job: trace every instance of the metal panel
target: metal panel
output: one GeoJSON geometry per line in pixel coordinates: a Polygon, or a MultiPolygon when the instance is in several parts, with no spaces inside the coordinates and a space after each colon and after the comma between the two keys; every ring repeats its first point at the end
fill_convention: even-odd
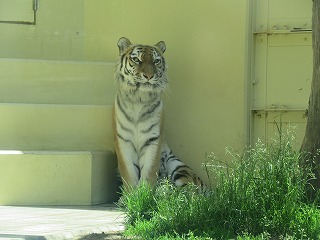
{"type": "Polygon", "coordinates": [[[255,63],[255,73],[252,82],[252,91],[253,96],[252,109],[258,109],[279,108],[283,107],[291,109],[303,109],[307,108],[308,99],[310,92],[310,87],[312,76],[312,60],[311,33],[296,33],[294,34],[276,34],[274,35],[260,34],[256,36],[255,63]]]}
{"type": "Polygon", "coordinates": [[[269,1],[267,0],[261,0],[257,1],[254,1],[255,13],[255,18],[256,16],[255,23],[255,27],[254,31],[261,31],[259,32],[267,31],[268,27],[268,21],[269,5],[269,1]]]}
{"type": "Polygon", "coordinates": [[[296,135],[297,147],[301,144],[305,129],[306,123],[305,109],[308,107],[308,100],[310,92],[310,86],[312,78],[312,40],[311,27],[312,1],[298,0],[262,0],[255,3],[255,47],[254,73],[252,79],[252,101],[251,105],[253,120],[252,125],[253,133],[250,140],[255,141],[259,138],[267,142],[271,141],[275,138],[280,126],[285,133],[289,127],[296,135]]]}
{"type": "Polygon", "coordinates": [[[311,18],[312,0],[260,0],[254,2],[255,6],[255,26],[254,31],[258,32],[262,32],[270,30],[286,30],[296,28],[311,29],[311,18]]]}
{"type": "Polygon", "coordinates": [[[269,43],[267,65],[267,74],[266,103],[267,107],[295,109],[303,109],[307,108],[308,100],[310,93],[310,85],[312,77],[312,59],[311,34],[299,34],[297,35],[273,35],[269,36],[269,43]]]}
{"type": "Polygon", "coordinates": [[[294,139],[291,141],[296,149],[299,149],[304,136],[306,125],[306,119],[305,111],[254,111],[254,123],[253,129],[254,133],[253,140],[255,143],[259,139],[267,143],[271,143],[275,141],[279,141],[279,133],[281,132],[288,135],[289,133],[294,139]]]}
{"type": "Polygon", "coordinates": [[[301,145],[303,139],[306,126],[306,121],[305,112],[299,111],[294,111],[292,112],[269,112],[266,118],[266,138],[268,143],[275,141],[279,142],[280,140],[279,134],[280,132],[286,136],[292,137],[292,143],[295,148],[299,149],[301,145]]]}
{"type": "Polygon", "coordinates": [[[37,1],[31,0],[0,0],[0,23],[11,23],[30,24],[34,24],[35,19],[34,18],[34,7],[34,3],[37,4],[37,1]]]}
{"type": "Polygon", "coordinates": [[[311,14],[312,2],[311,0],[269,0],[269,18],[272,19],[291,19],[306,18],[310,18],[311,14]]]}
{"type": "Polygon", "coordinates": [[[311,17],[312,1],[310,0],[269,0],[268,23],[268,29],[274,28],[281,29],[304,28],[311,28],[311,17]]]}
{"type": "Polygon", "coordinates": [[[256,46],[255,51],[255,66],[254,73],[255,71],[254,77],[252,80],[252,108],[255,109],[262,109],[266,108],[266,91],[267,65],[268,43],[268,38],[266,34],[261,34],[256,36],[255,45],[256,46]]]}

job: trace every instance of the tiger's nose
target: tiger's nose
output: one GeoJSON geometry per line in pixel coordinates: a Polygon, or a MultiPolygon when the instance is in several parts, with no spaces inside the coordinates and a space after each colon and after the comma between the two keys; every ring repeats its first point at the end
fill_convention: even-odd
{"type": "Polygon", "coordinates": [[[152,79],[154,75],[155,74],[149,73],[143,73],[143,76],[148,80],[152,79]]]}

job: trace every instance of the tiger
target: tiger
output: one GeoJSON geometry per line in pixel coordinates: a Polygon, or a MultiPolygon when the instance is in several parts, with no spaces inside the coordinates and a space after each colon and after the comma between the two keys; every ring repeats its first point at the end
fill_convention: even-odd
{"type": "Polygon", "coordinates": [[[177,187],[191,183],[202,188],[205,186],[202,180],[194,173],[192,169],[185,164],[174,155],[165,140],[163,131],[164,119],[163,103],[161,97],[162,93],[167,89],[168,85],[167,68],[166,61],[163,54],[166,50],[166,45],[162,40],[153,45],[132,44],[128,38],[123,37],[118,40],[119,55],[115,71],[115,78],[117,87],[113,109],[113,123],[115,148],[118,164],[119,173],[124,184],[125,189],[134,188],[146,182],[154,187],[159,180],[164,178],[168,179],[177,187]]]}

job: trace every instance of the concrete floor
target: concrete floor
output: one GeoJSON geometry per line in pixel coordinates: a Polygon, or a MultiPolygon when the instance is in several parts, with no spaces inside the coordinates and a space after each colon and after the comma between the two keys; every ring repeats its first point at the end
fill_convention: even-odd
{"type": "Polygon", "coordinates": [[[0,239],[23,240],[42,240],[46,239],[50,240],[63,239],[75,239],[80,236],[95,233],[109,233],[122,231],[124,227],[123,223],[124,219],[124,213],[122,212],[113,205],[98,205],[96,206],[67,206],[63,207],[59,206],[55,207],[45,207],[41,206],[37,207],[15,206],[0,206],[0,239]]]}

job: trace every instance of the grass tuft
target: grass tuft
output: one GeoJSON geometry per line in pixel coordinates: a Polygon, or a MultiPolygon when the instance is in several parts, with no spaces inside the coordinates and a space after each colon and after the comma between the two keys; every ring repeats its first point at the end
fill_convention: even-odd
{"type": "Polygon", "coordinates": [[[316,205],[307,201],[306,192],[306,187],[310,178],[312,178],[311,169],[306,166],[300,166],[301,154],[293,150],[290,139],[282,138],[281,141],[267,147],[259,141],[254,148],[246,149],[241,155],[228,150],[231,160],[224,164],[212,155],[208,156],[206,167],[211,180],[216,184],[211,194],[205,195],[195,193],[193,185],[178,189],[168,182],[162,182],[154,189],[144,183],[136,189],[124,192],[119,204],[126,212],[126,235],[139,237],[143,239],[228,239],[232,238],[245,239],[320,239],[320,211],[316,205]]]}

